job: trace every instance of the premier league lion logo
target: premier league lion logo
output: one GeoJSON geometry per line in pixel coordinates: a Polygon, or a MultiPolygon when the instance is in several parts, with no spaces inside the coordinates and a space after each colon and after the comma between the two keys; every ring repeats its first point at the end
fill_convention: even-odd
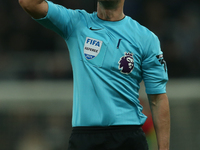
{"type": "Polygon", "coordinates": [[[134,61],[133,54],[131,53],[126,53],[125,51],[125,56],[121,57],[118,63],[119,63],[119,67],[118,67],[121,71],[120,72],[124,74],[130,74],[134,68],[134,61]]]}

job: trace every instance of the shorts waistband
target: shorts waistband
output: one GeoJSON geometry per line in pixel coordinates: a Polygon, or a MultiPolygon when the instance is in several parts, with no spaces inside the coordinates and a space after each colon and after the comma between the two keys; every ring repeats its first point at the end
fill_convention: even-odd
{"type": "Polygon", "coordinates": [[[100,126],[90,126],[84,127],[86,126],[81,127],[83,126],[79,127],[73,127],[72,133],[96,133],[105,132],[103,133],[108,132],[113,132],[128,131],[135,131],[142,127],[142,125],[115,125],[113,126],[108,126],[104,127],[100,126]]]}

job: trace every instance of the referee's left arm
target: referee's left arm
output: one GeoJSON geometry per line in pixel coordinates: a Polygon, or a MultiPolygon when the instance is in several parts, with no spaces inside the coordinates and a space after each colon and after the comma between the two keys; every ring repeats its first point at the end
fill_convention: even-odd
{"type": "Polygon", "coordinates": [[[168,98],[166,94],[148,94],[148,97],[152,114],[154,125],[154,126],[156,133],[158,145],[158,149],[161,150],[169,150],[170,138],[170,118],[169,103],[168,98]]]}

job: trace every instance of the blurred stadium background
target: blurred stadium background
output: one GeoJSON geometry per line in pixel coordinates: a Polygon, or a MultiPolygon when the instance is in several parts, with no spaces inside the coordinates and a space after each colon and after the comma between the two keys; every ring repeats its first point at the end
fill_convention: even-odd
{"type": "MultiPolygon", "coordinates": [[[[72,91],[72,72],[66,45],[63,39],[56,34],[42,27],[31,19],[19,6],[17,0],[13,1],[0,0],[0,150],[66,150],[71,129],[71,121],[72,91]]],[[[200,33],[200,0],[126,0],[125,5],[125,13],[153,31],[160,38],[161,44],[165,59],[167,61],[170,79],[167,88],[168,96],[170,101],[171,113],[171,150],[200,150],[200,116],[200,33]]],[[[69,8],[76,9],[85,9],[89,12],[95,11],[95,3],[91,0],[75,0],[71,1],[65,0],[53,0],[53,2],[61,4],[69,8]]],[[[140,97],[146,106],[147,100],[144,90],[143,83],[141,86],[140,97]]],[[[151,148],[151,150],[156,150],[156,148],[151,148]]]]}

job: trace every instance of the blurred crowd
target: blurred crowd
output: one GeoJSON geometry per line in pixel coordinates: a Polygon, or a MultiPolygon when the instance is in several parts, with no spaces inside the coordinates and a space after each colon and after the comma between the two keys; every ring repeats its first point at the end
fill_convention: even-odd
{"type": "MultiPolygon", "coordinates": [[[[0,0],[0,49],[0,79],[72,79],[72,73],[66,44],[62,38],[55,33],[46,29],[31,19],[22,9],[19,5],[17,0],[13,1],[6,1],[0,0]]],[[[166,61],[168,65],[168,70],[170,78],[200,77],[200,29],[200,0],[125,0],[125,14],[130,16],[137,21],[151,30],[159,37],[164,55],[166,61]]],[[[96,1],[86,0],[75,0],[71,1],[63,0],[53,0],[53,2],[58,3],[72,9],[84,9],[90,12],[96,11],[96,1]]]]}
{"type": "Polygon", "coordinates": [[[71,115],[65,114],[67,115],[55,115],[35,112],[33,111],[17,111],[15,112],[5,113],[1,112],[0,115],[0,119],[2,123],[0,125],[0,149],[3,150],[66,150],[68,146],[68,141],[71,131],[71,115]]]}

